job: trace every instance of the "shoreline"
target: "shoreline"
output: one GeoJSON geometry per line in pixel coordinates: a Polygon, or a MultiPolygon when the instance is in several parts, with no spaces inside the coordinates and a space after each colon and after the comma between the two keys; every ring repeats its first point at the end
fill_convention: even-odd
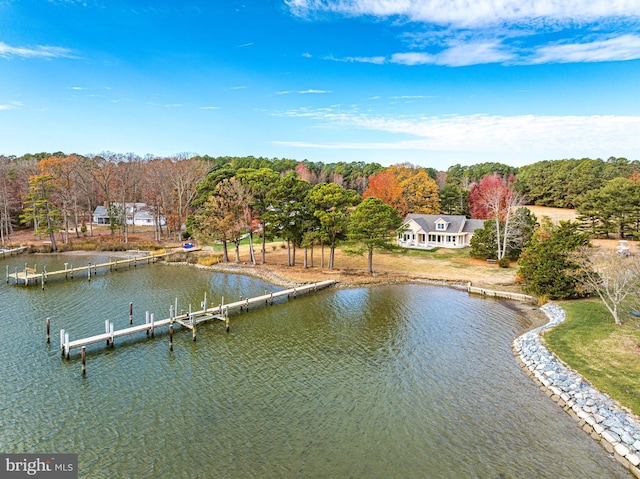
{"type": "Polygon", "coordinates": [[[577,421],[583,430],[595,440],[620,463],[630,471],[636,478],[640,478],[640,420],[622,406],[594,387],[579,374],[571,369],[546,349],[540,338],[541,332],[558,324],[565,320],[567,314],[561,307],[553,303],[547,303],[539,309],[549,318],[547,323],[516,338],[512,345],[513,352],[522,370],[540,385],[540,389],[577,421]]]}

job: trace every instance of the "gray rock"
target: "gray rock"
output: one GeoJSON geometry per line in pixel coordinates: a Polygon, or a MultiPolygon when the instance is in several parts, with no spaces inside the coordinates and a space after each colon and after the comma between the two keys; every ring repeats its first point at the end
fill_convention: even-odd
{"type": "Polygon", "coordinates": [[[626,431],[625,430],[621,436],[622,443],[623,442],[628,445],[632,445],[635,441],[633,437],[633,436],[626,431]]]}

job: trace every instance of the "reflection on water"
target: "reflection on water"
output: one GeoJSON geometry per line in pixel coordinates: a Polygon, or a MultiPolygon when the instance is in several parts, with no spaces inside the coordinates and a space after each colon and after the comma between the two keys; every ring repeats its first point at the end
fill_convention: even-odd
{"type": "MultiPolygon", "coordinates": [[[[230,334],[217,322],[200,327],[195,344],[189,331],[176,332],[173,352],[169,351],[166,330],[149,339],[143,334],[133,339],[116,341],[115,350],[99,345],[89,347],[87,377],[83,380],[77,352],[68,362],[59,357],[57,331],[64,327],[74,339],[103,332],[105,318],[113,321],[116,329],[128,326],[128,304],[134,302],[134,323],[142,324],[147,310],[164,319],[177,297],[180,310],[199,306],[206,291],[212,304],[280,289],[245,276],[215,274],[194,268],[156,264],[95,275],[90,283],[84,279],[51,281],[45,289],[0,285],[0,359],[4,367],[0,413],[0,449],[4,452],[78,452],[82,477],[276,477],[519,478],[628,477],[626,472],[520,371],[509,347],[514,337],[529,325],[527,319],[499,302],[470,297],[465,293],[444,288],[409,285],[326,291],[232,316],[230,334]],[[52,345],[44,345],[46,316],[52,320],[52,345]]],[[[101,258],[38,258],[39,262],[105,261],[101,258]]],[[[0,264],[20,265],[33,257],[13,257],[0,264]]]]}

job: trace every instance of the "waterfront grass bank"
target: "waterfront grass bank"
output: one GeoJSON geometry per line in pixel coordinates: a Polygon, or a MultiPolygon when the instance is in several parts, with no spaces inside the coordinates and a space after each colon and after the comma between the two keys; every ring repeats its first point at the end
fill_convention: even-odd
{"type": "Polygon", "coordinates": [[[596,300],[584,300],[580,301],[567,301],[558,303],[566,312],[568,319],[544,334],[543,340],[551,351],[563,361],[581,374],[597,388],[628,408],[637,416],[640,416],[640,319],[630,315],[626,316],[624,324],[616,326],[603,304],[596,300]]]}

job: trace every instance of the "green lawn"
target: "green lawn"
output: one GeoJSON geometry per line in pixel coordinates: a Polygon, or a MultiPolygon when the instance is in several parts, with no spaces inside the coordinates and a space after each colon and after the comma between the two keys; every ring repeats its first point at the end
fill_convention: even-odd
{"type": "Polygon", "coordinates": [[[468,248],[437,248],[430,250],[428,250],[396,247],[392,250],[392,254],[405,257],[418,257],[423,258],[446,259],[469,258],[470,256],[468,248]]]}
{"type": "Polygon", "coordinates": [[[633,411],[636,415],[640,415],[640,319],[627,314],[624,318],[624,324],[620,326],[615,325],[611,316],[601,302],[594,300],[558,302],[568,312],[566,321],[545,333],[544,340],[549,349],[573,369],[582,375],[597,388],[633,411]]]}

